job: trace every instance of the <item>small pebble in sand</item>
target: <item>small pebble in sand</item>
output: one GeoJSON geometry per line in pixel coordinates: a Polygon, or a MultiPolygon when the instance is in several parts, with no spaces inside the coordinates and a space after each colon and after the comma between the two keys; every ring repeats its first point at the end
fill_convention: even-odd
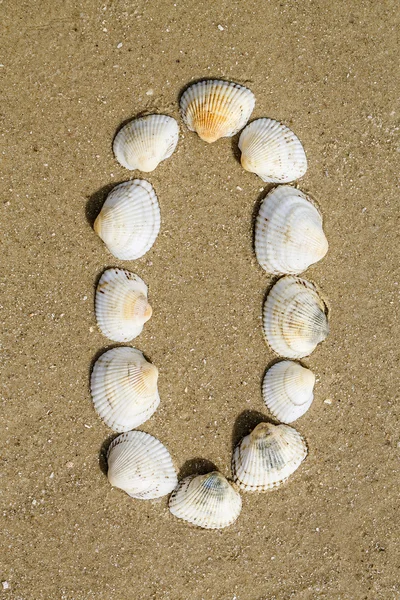
{"type": "Polygon", "coordinates": [[[2,586],[4,591],[5,590],[9,589],[9,587],[10,587],[8,582],[6,581],[2,581],[2,586]]]}
{"type": "Polygon", "coordinates": [[[122,48],[123,44],[122,42],[121,42],[117,44],[117,49],[118,49],[122,48]]]}
{"type": "Polygon", "coordinates": [[[70,461],[66,463],[66,468],[69,469],[73,468],[74,464],[72,461],[70,461]]]}
{"type": "Polygon", "coordinates": [[[154,93],[153,89],[150,89],[146,91],[146,95],[148,96],[152,96],[154,93]]]}
{"type": "Polygon", "coordinates": [[[223,31],[224,29],[224,27],[223,26],[219,24],[218,26],[217,26],[220,31],[223,31]]]}
{"type": "Polygon", "coordinates": [[[330,405],[332,404],[332,400],[328,398],[329,399],[324,400],[324,403],[330,405]]]}

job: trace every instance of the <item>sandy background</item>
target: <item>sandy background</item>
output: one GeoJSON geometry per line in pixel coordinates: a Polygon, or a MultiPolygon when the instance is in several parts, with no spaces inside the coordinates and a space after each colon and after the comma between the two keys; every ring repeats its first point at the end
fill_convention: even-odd
{"type": "Polygon", "coordinates": [[[142,1],[30,2],[9,0],[1,3],[3,30],[2,68],[1,258],[2,327],[1,580],[10,586],[0,596],[12,600],[231,600],[400,599],[398,560],[398,496],[400,437],[398,418],[398,347],[399,237],[397,177],[399,168],[396,20],[396,2],[357,1],[255,2],[142,1]],[[331,335],[305,362],[318,376],[313,407],[295,426],[309,441],[309,458],[283,488],[266,495],[243,495],[243,512],[235,525],[219,533],[197,530],[169,515],[166,498],[152,502],[134,501],[108,484],[102,468],[101,448],[112,432],[100,422],[91,406],[88,384],[91,361],[108,343],[96,328],[93,310],[94,282],[106,266],[125,266],[148,282],[154,315],[135,344],[159,367],[160,410],[142,427],[166,444],[182,474],[207,469],[209,460],[228,476],[232,443],[261,418],[250,411],[266,414],[259,389],[265,368],[274,358],[262,339],[261,302],[271,281],[258,265],[252,251],[252,217],[256,203],[267,189],[256,176],[243,171],[235,158],[230,138],[209,146],[182,126],[177,152],[147,177],[159,195],[163,228],[152,250],[139,261],[120,263],[111,256],[89,226],[111,185],[134,176],[115,163],[110,146],[119,123],[144,110],[179,116],[177,98],[183,86],[200,77],[223,77],[249,86],[257,97],[253,117],[270,116],[291,126],[305,145],[310,167],[298,186],[318,199],[331,249],[325,259],[305,274],[320,285],[331,306],[331,335]]]}

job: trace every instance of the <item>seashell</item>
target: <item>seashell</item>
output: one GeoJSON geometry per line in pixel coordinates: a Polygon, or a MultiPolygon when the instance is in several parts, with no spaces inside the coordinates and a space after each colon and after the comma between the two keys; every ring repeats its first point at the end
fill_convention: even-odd
{"type": "Polygon", "coordinates": [[[241,511],[242,502],[240,496],[221,473],[215,471],[204,475],[194,475],[184,478],[172,493],[169,502],[169,509],[173,515],[205,529],[220,529],[231,525],[238,517],[241,511]]]}
{"type": "Polygon", "coordinates": [[[196,131],[200,138],[206,142],[211,143],[223,137],[231,137],[244,127],[252,112],[255,104],[254,94],[248,89],[236,83],[217,80],[204,80],[190,86],[181,97],[180,106],[182,117],[189,130],[196,131]]]}
{"type": "Polygon", "coordinates": [[[319,261],[324,257],[328,249],[328,244],[322,228],[322,217],[316,208],[302,192],[290,186],[280,186],[269,193],[261,204],[255,227],[255,248],[257,259],[263,269],[272,274],[298,274],[307,269],[310,265],[319,261]]]}
{"type": "Polygon", "coordinates": [[[144,255],[153,245],[160,229],[160,210],[157,197],[151,184],[144,180],[135,179],[116,186],[109,194],[94,224],[94,230],[105,243],[111,253],[117,258],[124,260],[134,260],[144,255]]]}
{"type": "Polygon", "coordinates": [[[149,434],[139,431],[129,431],[118,436],[110,445],[107,456],[108,468],[108,479],[112,486],[120,488],[133,498],[142,499],[152,499],[161,497],[170,493],[177,486],[177,476],[169,452],[161,442],[149,434]]]}
{"type": "Polygon", "coordinates": [[[91,376],[91,393],[95,409],[102,420],[113,430],[119,432],[128,431],[140,425],[149,419],[157,409],[160,399],[157,387],[158,375],[158,368],[147,361],[139,350],[128,347],[118,347],[107,351],[100,356],[94,365],[91,376]]]}
{"type": "Polygon", "coordinates": [[[95,312],[98,325],[103,335],[114,341],[121,342],[127,342],[138,336],[141,332],[145,323],[151,318],[152,309],[147,300],[147,287],[143,280],[135,274],[123,269],[115,268],[110,268],[103,273],[97,286],[95,300],[95,312]]]}
{"type": "Polygon", "coordinates": [[[291,423],[303,415],[308,410],[312,403],[313,399],[313,390],[315,382],[315,375],[308,369],[296,362],[285,360],[275,364],[268,369],[265,375],[262,389],[264,402],[273,416],[283,423],[291,423]]]}
{"type": "Polygon", "coordinates": [[[325,339],[329,332],[329,328],[327,315],[328,309],[318,292],[314,284],[305,280],[291,275],[287,275],[279,279],[270,291],[265,302],[263,312],[263,328],[266,339],[269,345],[274,352],[283,357],[297,359],[311,354],[319,343],[325,339]]]}
{"type": "Polygon", "coordinates": [[[307,169],[307,159],[301,142],[289,128],[275,120],[266,118],[261,118],[250,123],[242,132],[239,139],[238,146],[242,153],[241,158],[241,164],[245,170],[255,173],[265,182],[278,183],[289,183],[303,176],[307,169]]]}
{"type": "Polygon", "coordinates": [[[235,483],[242,489],[248,491],[265,491],[278,486],[286,480],[300,465],[307,455],[307,446],[301,435],[294,429],[286,425],[274,425],[270,423],[260,423],[250,434],[243,438],[234,451],[232,461],[232,469],[235,483]]]}
{"type": "Polygon", "coordinates": [[[119,131],[114,139],[113,146],[113,150],[116,158],[121,165],[129,170],[133,170],[137,169],[146,172],[150,172],[154,170],[160,162],[170,157],[174,151],[178,142],[179,136],[179,129],[177,121],[171,117],[163,115],[153,114],[147,116],[135,119],[131,121],[123,127],[119,131]]]}

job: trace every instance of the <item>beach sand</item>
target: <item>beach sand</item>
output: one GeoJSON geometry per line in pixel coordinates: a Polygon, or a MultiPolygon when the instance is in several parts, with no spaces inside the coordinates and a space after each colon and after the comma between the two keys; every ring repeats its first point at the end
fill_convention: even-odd
{"type": "Polygon", "coordinates": [[[390,0],[231,2],[92,0],[60,3],[5,0],[1,5],[3,28],[0,76],[2,93],[1,236],[2,499],[0,598],[16,600],[315,600],[399,599],[400,595],[398,536],[399,455],[398,384],[399,205],[396,180],[399,170],[398,46],[396,40],[397,3],[390,0]],[[268,412],[262,401],[260,386],[265,369],[276,358],[264,342],[261,324],[262,301],[273,279],[258,266],[251,243],[255,208],[271,187],[241,168],[236,156],[237,137],[208,145],[186,129],[179,117],[178,98],[186,84],[204,77],[221,78],[247,85],[257,97],[252,118],[267,116],[282,121],[295,131],[305,146],[310,168],[297,185],[319,202],[330,247],[327,256],[303,275],[319,285],[330,306],[330,335],[304,363],[316,373],[315,399],[310,411],[294,424],[308,442],[309,457],[283,487],[267,494],[243,494],[243,510],[237,522],[227,530],[205,532],[171,516],[166,500],[139,501],[110,486],[104,473],[104,451],[113,435],[93,411],[88,385],[92,361],[111,344],[97,329],[93,309],[95,280],[108,265],[131,269],[146,281],[154,314],[134,344],[159,368],[160,408],[141,428],[160,439],[168,448],[181,475],[217,468],[229,477],[232,445],[268,412]],[[144,177],[154,185],[161,206],[162,226],[154,247],[140,260],[121,262],[112,257],[90,226],[112,185],[133,177],[144,177]],[[142,112],[167,113],[180,121],[181,139],[173,156],[148,175],[125,171],[112,157],[112,138],[122,122],[142,112]]]}

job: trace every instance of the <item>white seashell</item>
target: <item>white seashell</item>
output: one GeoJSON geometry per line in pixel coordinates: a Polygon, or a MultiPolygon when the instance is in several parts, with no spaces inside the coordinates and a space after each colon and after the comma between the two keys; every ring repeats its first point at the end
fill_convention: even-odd
{"type": "Polygon", "coordinates": [[[179,128],[176,120],[171,117],[163,115],[152,114],[147,116],[138,118],[129,122],[117,134],[113,143],[113,150],[116,158],[121,165],[130,170],[137,169],[146,172],[150,172],[154,170],[160,162],[170,157],[174,151],[178,142],[179,136],[179,128]]]}
{"type": "Polygon", "coordinates": [[[231,137],[243,128],[252,113],[255,103],[254,94],[248,89],[236,83],[217,80],[204,80],[189,87],[181,97],[180,106],[182,117],[189,130],[196,131],[200,138],[209,143],[213,142],[223,137],[231,137]]]}
{"type": "Polygon", "coordinates": [[[320,297],[314,284],[305,280],[291,275],[287,275],[279,279],[270,291],[264,304],[263,317],[263,327],[266,340],[274,352],[283,357],[297,359],[311,354],[319,343],[327,337],[329,330],[326,305],[320,297]]]}
{"type": "Polygon", "coordinates": [[[128,347],[117,347],[103,353],[95,363],[91,376],[91,393],[95,409],[100,417],[109,427],[118,432],[128,431],[140,425],[149,419],[157,409],[160,399],[157,387],[158,375],[158,368],[147,361],[139,350],[128,347]]]}
{"type": "Polygon", "coordinates": [[[140,334],[144,325],[151,317],[152,309],[147,300],[147,287],[143,280],[135,274],[123,269],[115,268],[110,268],[103,273],[97,286],[95,300],[95,312],[98,325],[103,334],[111,340],[119,342],[129,342],[140,334]]]}
{"type": "Polygon", "coordinates": [[[172,514],[195,525],[207,529],[220,529],[231,525],[239,516],[242,504],[241,498],[221,473],[215,471],[204,475],[194,475],[184,478],[172,493],[169,502],[169,507],[172,514]]]}
{"type": "Polygon", "coordinates": [[[294,429],[286,425],[274,425],[270,423],[260,423],[249,435],[243,438],[234,451],[232,461],[232,469],[235,483],[242,489],[248,491],[265,491],[278,486],[286,480],[300,465],[307,455],[307,446],[301,435],[294,429]]]}
{"type": "Polygon", "coordinates": [[[322,217],[315,207],[302,192],[290,186],[280,186],[270,192],[262,202],[256,222],[255,231],[255,249],[258,262],[269,274],[298,274],[306,270],[310,265],[319,261],[324,257],[328,249],[328,244],[322,228],[322,217]]]}
{"type": "Polygon", "coordinates": [[[112,254],[122,260],[134,260],[144,255],[154,244],[160,228],[160,210],[157,197],[151,184],[144,180],[135,179],[116,186],[109,194],[94,224],[94,230],[105,243],[112,254]]]}
{"type": "Polygon", "coordinates": [[[139,431],[129,431],[118,436],[110,445],[107,456],[108,466],[108,479],[112,486],[122,489],[133,498],[142,499],[152,499],[161,497],[170,493],[177,486],[177,478],[170,454],[161,442],[149,434],[139,431]]]}
{"type": "Polygon", "coordinates": [[[313,390],[315,382],[315,376],[312,371],[295,362],[286,360],[277,363],[270,367],[265,375],[262,389],[264,402],[273,416],[283,423],[291,423],[303,415],[308,410],[312,403],[313,399],[313,390]]]}
{"type": "Polygon", "coordinates": [[[307,159],[302,144],[295,134],[286,126],[272,119],[262,118],[251,122],[241,133],[238,144],[241,151],[241,164],[245,170],[255,173],[265,182],[278,183],[289,183],[303,176],[307,169],[307,159]]]}

